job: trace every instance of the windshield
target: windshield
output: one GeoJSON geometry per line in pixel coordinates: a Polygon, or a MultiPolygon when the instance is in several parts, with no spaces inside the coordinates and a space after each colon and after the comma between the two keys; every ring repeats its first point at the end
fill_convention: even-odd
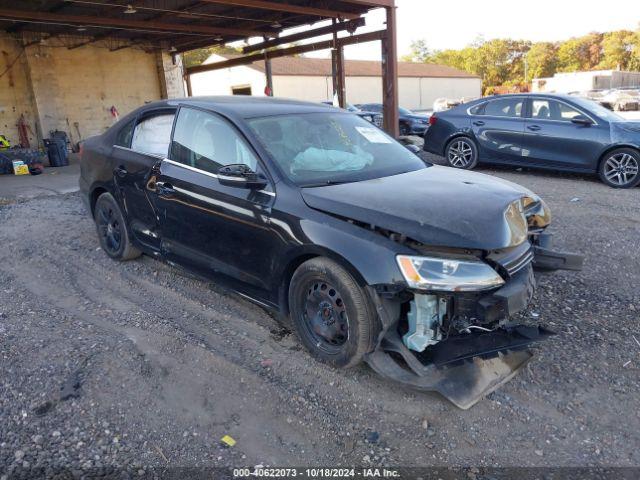
{"type": "Polygon", "coordinates": [[[624,118],[618,115],[604,107],[598,103],[594,101],[585,98],[579,97],[571,98],[575,103],[584,108],[603,119],[611,122],[624,121],[624,118]]]}
{"type": "Polygon", "coordinates": [[[399,112],[404,115],[412,115],[413,113],[413,112],[405,108],[399,107],[399,112]]]}
{"type": "Polygon", "coordinates": [[[315,186],[359,181],[393,175],[421,169],[426,167],[425,163],[413,153],[375,126],[355,115],[336,112],[296,114],[249,119],[248,123],[266,149],[289,179],[299,186],[315,186]]]}

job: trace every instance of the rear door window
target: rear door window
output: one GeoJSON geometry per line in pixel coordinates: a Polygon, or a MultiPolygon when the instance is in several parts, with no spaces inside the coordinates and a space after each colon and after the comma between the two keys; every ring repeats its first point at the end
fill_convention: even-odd
{"type": "Polygon", "coordinates": [[[115,145],[123,147],[130,148],[133,135],[133,132],[135,124],[135,118],[121,128],[116,137],[115,141],[115,145]]]}
{"type": "Polygon", "coordinates": [[[245,164],[255,172],[258,164],[257,157],[236,129],[226,120],[215,114],[194,109],[183,107],[178,114],[169,159],[211,173],[217,173],[221,166],[232,164],[245,164]]]}
{"type": "Polygon", "coordinates": [[[474,106],[470,108],[469,109],[469,113],[472,115],[482,115],[484,112],[484,108],[486,104],[487,103],[481,103],[479,104],[474,106]]]}
{"type": "Polygon", "coordinates": [[[524,98],[501,98],[487,102],[484,109],[484,115],[499,117],[510,117],[517,118],[521,117],[524,103],[524,98]]]}
{"type": "Polygon", "coordinates": [[[579,111],[573,108],[568,105],[558,101],[547,99],[536,99],[532,101],[531,108],[531,117],[535,119],[546,120],[564,121],[569,122],[575,117],[582,114],[579,111]]]}
{"type": "Polygon", "coordinates": [[[131,149],[141,153],[164,157],[168,155],[172,127],[175,113],[164,113],[145,118],[137,123],[133,132],[131,144],[131,149]]]}

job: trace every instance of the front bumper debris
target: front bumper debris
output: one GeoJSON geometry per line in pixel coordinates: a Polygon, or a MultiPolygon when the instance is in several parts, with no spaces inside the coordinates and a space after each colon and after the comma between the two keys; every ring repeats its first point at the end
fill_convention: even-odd
{"type": "Polygon", "coordinates": [[[383,325],[377,349],[365,357],[368,364],[380,375],[419,390],[438,392],[461,409],[467,409],[513,377],[534,356],[527,348],[532,344],[546,339],[554,333],[541,327],[513,326],[500,325],[500,321],[526,308],[532,298],[535,288],[535,280],[531,264],[513,273],[506,284],[492,292],[472,294],[466,293],[454,294],[451,300],[453,318],[475,318],[475,324],[491,326],[488,332],[486,328],[468,329],[466,333],[458,331],[419,352],[409,349],[403,342],[398,326],[398,316],[385,307],[385,301],[376,295],[374,300],[383,325]]]}
{"type": "Polygon", "coordinates": [[[366,357],[367,363],[380,375],[419,390],[438,392],[458,407],[466,410],[513,377],[534,355],[525,349],[533,343],[546,339],[554,333],[543,328],[518,326],[508,330],[500,329],[496,331],[469,335],[447,339],[419,354],[415,354],[406,347],[397,333],[389,332],[384,338],[380,347],[366,357]]]}
{"type": "Polygon", "coordinates": [[[384,290],[385,295],[377,295],[372,287],[370,291],[382,325],[377,348],[365,357],[366,362],[380,375],[419,390],[438,392],[461,409],[467,409],[513,377],[533,356],[528,347],[555,334],[540,326],[514,325],[506,320],[512,315],[525,309],[532,299],[536,285],[533,270],[581,270],[583,259],[580,255],[553,251],[551,247],[551,235],[541,232],[530,235],[531,241],[511,250],[491,252],[486,259],[507,281],[503,286],[489,292],[459,292],[427,295],[437,299],[438,308],[426,309],[427,323],[414,313],[415,298],[425,296],[420,292],[406,292],[384,290]],[[401,307],[405,302],[410,302],[406,327],[402,322],[401,307]],[[417,345],[413,337],[424,341],[417,345]]]}
{"type": "Polygon", "coordinates": [[[580,255],[570,253],[553,251],[551,248],[552,244],[552,235],[543,233],[538,235],[533,247],[534,252],[533,265],[534,269],[541,271],[569,270],[578,271],[582,269],[584,258],[580,255]]]}

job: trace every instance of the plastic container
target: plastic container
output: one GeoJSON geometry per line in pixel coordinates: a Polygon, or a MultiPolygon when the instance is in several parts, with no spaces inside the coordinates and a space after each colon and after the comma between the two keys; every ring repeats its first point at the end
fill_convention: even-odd
{"type": "Polygon", "coordinates": [[[46,148],[50,166],[53,167],[58,167],[70,165],[69,164],[66,143],[64,139],[53,137],[55,138],[45,139],[43,141],[46,148]]]}

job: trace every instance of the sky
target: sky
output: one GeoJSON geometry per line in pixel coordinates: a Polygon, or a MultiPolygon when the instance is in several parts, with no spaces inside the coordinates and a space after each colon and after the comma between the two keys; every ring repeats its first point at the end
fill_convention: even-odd
{"type": "MultiPolygon", "coordinates": [[[[408,54],[412,40],[425,39],[430,49],[463,48],[481,35],[487,40],[498,38],[508,38],[536,41],[551,41],[562,40],[596,31],[601,32],[620,29],[636,29],[640,24],[640,0],[545,0],[525,1],[521,2],[500,0],[397,0],[398,50],[400,56],[408,54]]],[[[380,58],[380,47],[378,41],[345,48],[345,57],[349,59],[363,59],[376,60],[380,58]]],[[[367,15],[367,26],[359,29],[357,33],[384,28],[384,10],[374,10],[367,15]]],[[[308,56],[324,57],[329,56],[327,51],[314,53],[308,56]]]]}

